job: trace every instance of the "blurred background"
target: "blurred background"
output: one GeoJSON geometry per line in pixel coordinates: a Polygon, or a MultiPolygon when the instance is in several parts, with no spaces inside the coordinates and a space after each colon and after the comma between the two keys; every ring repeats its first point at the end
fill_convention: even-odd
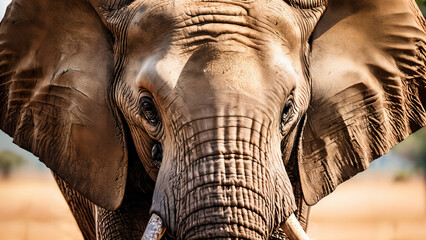
{"type": "MultiPolygon", "coordinates": [[[[308,235],[314,240],[426,240],[426,234],[426,128],[423,128],[392,149],[388,154],[373,162],[368,170],[359,174],[349,181],[339,186],[336,191],[322,200],[312,208],[308,235]]],[[[82,240],[83,238],[64,200],[49,171],[36,157],[12,143],[12,139],[0,130],[0,240],[38,240],[63,239],[82,240]]],[[[0,0],[0,18],[3,18],[4,12],[10,0],[0,0]]],[[[417,1],[424,15],[426,12],[426,0],[417,1]]]]}

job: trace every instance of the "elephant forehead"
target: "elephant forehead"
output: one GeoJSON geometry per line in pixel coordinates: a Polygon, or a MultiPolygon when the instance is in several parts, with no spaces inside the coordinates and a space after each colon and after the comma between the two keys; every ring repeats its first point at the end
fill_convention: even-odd
{"type": "Polygon", "coordinates": [[[183,53],[196,49],[202,44],[216,42],[228,42],[233,45],[234,52],[238,50],[237,42],[241,44],[239,51],[244,51],[248,48],[263,51],[262,47],[272,40],[280,41],[289,48],[293,48],[292,43],[298,43],[297,39],[300,32],[298,28],[297,19],[294,9],[282,0],[232,1],[212,1],[186,0],[158,1],[148,0],[141,3],[130,25],[127,38],[128,46],[131,51],[138,50],[152,51],[155,49],[168,48],[179,45],[183,53]]]}
{"type": "MultiPolygon", "coordinates": [[[[217,98],[219,93],[225,94],[247,94],[261,98],[276,79],[269,74],[270,66],[266,66],[255,54],[249,53],[242,53],[236,54],[232,52],[228,52],[219,45],[215,46],[210,46],[201,48],[189,55],[176,57],[173,55],[159,56],[157,55],[129,68],[138,69],[133,75],[129,74],[126,76],[131,81],[136,83],[137,88],[142,88],[147,89],[155,94],[161,101],[168,102],[167,98],[172,101],[175,95],[183,95],[195,101],[200,97],[199,101],[203,102],[207,98],[217,98]]],[[[294,81],[284,81],[283,84],[289,84],[294,81]]]]}
{"type": "Polygon", "coordinates": [[[126,78],[129,82],[135,83],[138,89],[146,89],[153,93],[158,100],[166,105],[175,100],[177,96],[185,99],[192,104],[209,104],[213,101],[218,104],[221,99],[230,101],[230,96],[236,96],[254,98],[261,102],[281,102],[298,83],[302,77],[297,74],[301,71],[294,65],[295,60],[280,52],[279,56],[267,60],[252,52],[236,53],[231,51],[225,46],[218,44],[202,47],[192,53],[184,56],[178,56],[171,54],[162,55],[158,54],[151,57],[142,62],[130,63],[127,71],[126,78]],[[130,69],[135,69],[134,74],[131,73],[130,69]]]}

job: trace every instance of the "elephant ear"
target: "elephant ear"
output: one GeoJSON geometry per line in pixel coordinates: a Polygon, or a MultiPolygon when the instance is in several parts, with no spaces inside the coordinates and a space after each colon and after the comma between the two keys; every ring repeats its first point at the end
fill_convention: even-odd
{"type": "Polygon", "coordinates": [[[114,209],[119,206],[123,198],[127,171],[127,154],[122,136],[108,101],[108,90],[113,74],[113,58],[111,37],[92,7],[85,0],[15,0],[9,6],[5,17],[0,24],[0,128],[14,138],[14,142],[37,156],[62,179],[94,203],[105,208],[114,209]]]}
{"type": "Polygon", "coordinates": [[[424,106],[425,102],[425,63],[426,53],[424,21],[414,1],[406,0],[329,0],[326,11],[313,32],[311,53],[312,99],[307,114],[307,122],[303,131],[302,142],[302,153],[299,166],[303,194],[306,202],[311,206],[333,191],[337,185],[366,169],[371,161],[381,156],[411,133],[424,126],[426,121],[424,106]]]}

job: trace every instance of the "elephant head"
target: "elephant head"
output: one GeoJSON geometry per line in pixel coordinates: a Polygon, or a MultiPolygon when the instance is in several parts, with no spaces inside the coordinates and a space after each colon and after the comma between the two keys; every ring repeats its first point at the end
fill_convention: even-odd
{"type": "Polygon", "coordinates": [[[221,0],[177,0],[169,1],[145,0],[13,0],[0,27],[0,128],[14,138],[15,143],[32,152],[70,186],[97,205],[112,211],[120,206],[133,168],[128,164],[130,158],[136,158],[144,165],[143,174],[155,181],[150,214],[154,214],[147,235],[160,235],[164,228],[176,239],[268,239],[274,230],[282,226],[292,240],[305,238],[292,214],[299,208],[298,201],[312,205],[330,193],[341,183],[367,168],[369,164],[411,133],[425,125],[425,22],[413,0],[221,0]]]}

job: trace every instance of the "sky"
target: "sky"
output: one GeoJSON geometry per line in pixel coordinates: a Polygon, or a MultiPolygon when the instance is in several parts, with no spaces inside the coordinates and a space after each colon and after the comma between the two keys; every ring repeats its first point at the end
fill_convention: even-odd
{"type": "Polygon", "coordinates": [[[7,6],[10,2],[10,0],[0,0],[0,17],[3,18],[4,14],[5,11],[7,6]]]}

